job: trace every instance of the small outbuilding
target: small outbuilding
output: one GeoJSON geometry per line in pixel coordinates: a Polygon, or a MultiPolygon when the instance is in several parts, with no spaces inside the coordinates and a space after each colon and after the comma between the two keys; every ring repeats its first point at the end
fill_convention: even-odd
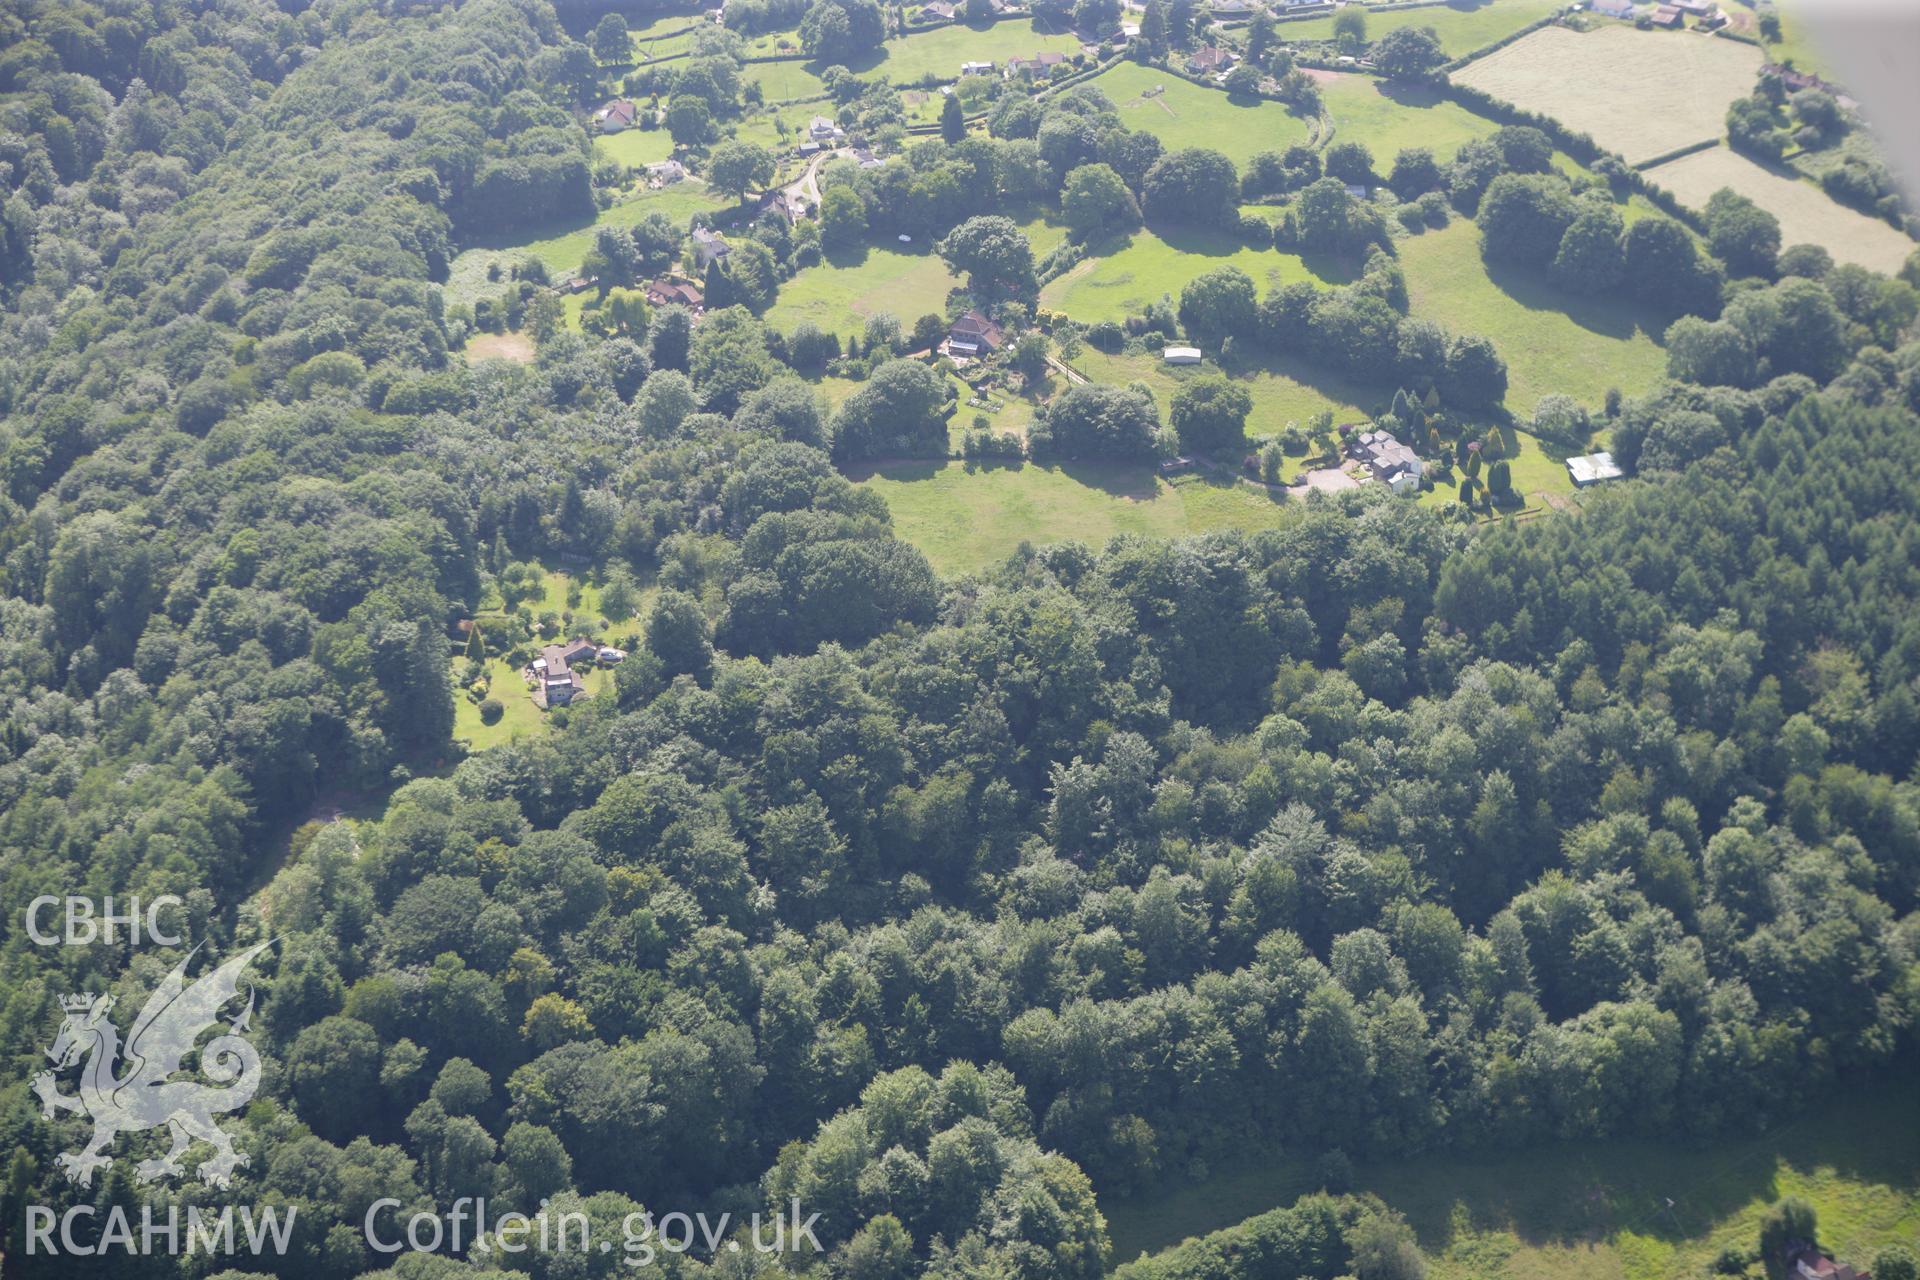
{"type": "Polygon", "coordinates": [[[1615,462],[1610,452],[1603,451],[1587,455],[1568,458],[1565,464],[1574,486],[1584,488],[1603,481],[1622,478],[1624,472],[1615,462]]]}
{"type": "Polygon", "coordinates": [[[1165,363],[1175,365],[1194,365],[1202,362],[1202,353],[1199,348],[1188,346],[1168,346],[1163,349],[1163,358],[1165,363]]]}

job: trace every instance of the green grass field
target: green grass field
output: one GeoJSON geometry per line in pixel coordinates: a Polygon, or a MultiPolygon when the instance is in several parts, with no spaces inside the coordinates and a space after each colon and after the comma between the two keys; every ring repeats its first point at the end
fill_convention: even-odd
{"type": "Polygon", "coordinates": [[[593,143],[596,159],[609,159],[626,166],[636,167],[666,159],[672,154],[673,146],[670,134],[664,129],[645,129],[633,128],[616,133],[596,136],[593,143]]]}
{"type": "Polygon", "coordinates": [[[1272,527],[1290,519],[1294,507],[1247,487],[1190,475],[1169,483],[1144,464],[1072,464],[1065,466],[974,467],[958,462],[913,462],[887,465],[854,478],[885,497],[900,535],[920,548],[942,576],[974,572],[1013,553],[1022,542],[1038,545],[1075,540],[1096,547],[1122,533],[1172,537],[1218,529],[1272,527]]]}
{"type": "Polygon", "coordinates": [[[1722,145],[1646,170],[1647,176],[1693,208],[1703,208],[1716,190],[1726,187],[1746,196],[1780,220],[1782,244],[1811,243],[1825,247],[1837,261],[1854,263],[1892,275],[1916,248],[1914,241],[1885,222],[1834,202],[1814,181],[1793,176],[1790,170],[1769,168],[1722,145]]]}
{"type": "MultiPolygon", "coordinates": [[[[1374,40],[1399,27],[1431,27],[1449,57],[1460,57],[1485,46],[1562,7],[1558,0],[1481,0],[1456,3],[1366,15],[1367,38],[1374,40]]],[[[1332,16],[1277,23],[1277,34],[1284,41],[1330,40],[1334,37],[1332,16]]]]}
{"type": "Polygon", "coordinates": [[[1246,272],[1264,294],[1273,275],[1282,283],[1305,279],[1320,284],[1345,283],[1352,277],[1342,264],[1317,260],[1311,265],[1296,255],[1249,247],[1237,234],[1206,229],[1169,229],[1158,232],[1142,228],[1124,240],[1091,246],[1097,252],[1047,284],[1041,292],[1042,306],[1063,311],[1082,323],[1124,319],[1167,294],[1177,302],[1181,289],[1199,273],[1229,265],[1246,272]]]}
{"type": "Polygon", "coordinates": [[[1334,124],[1333,142],[1357,141],[1370,148],[1378,172],[1383,179],[1390,171],[1393,158],[1402,149],[1424,146],[1445,163],[1462,144],[1490,135],[1498,128],[1498,123],[1441,98],[1432,89],[1421,86],[1396,86],[1370,76],[1341,73],[1322,81],[1323,100],[1334,124]]]}
{"type": "MultiPolygon", "coordinates": [[[[1817,4],[1830,3],[1830,0],[1784,0],[1775,4],[1781,21],[1781,39],[1766,45],[1766,52],[1770,60],[1786,63],[1829,80],[1834,79],[1834,70],[1828,54],[1800,16],[1817,4]]],[[[1737,5],[1733,11],[1738,17],[1742,13],[1737,5]]],[[[1754,34],[1758,35],[1756,22],[1754,34]]]]}
{"type": "MultiPolygon", "coordinates": [[[[1436,1155],[1360,1165],[1355,1187],[1376,1193],[1407,1217],[1431,1259],[1433,1280],[1693,1280],[1707,1275],[1714,1255],[1729,1245],[1753,1246],[1764,1210],[1784,1195],[1800,1195],[1816,1206],[1822,1243],[1837,1257],[1865,1268],[1878,1248],[1897,1242],[1912,1244],[1920,1230],[1920,1096],[1909,1089],[1885,1088],[1854,1093],[1762,1135],[1724,1139],[1703,1147],[1676,1141],[1611,1141],[1493,1154],[1436,1155]]],[[[1310,1172],[1317,1152],[1301,1152],[1219,1173],[1207,1181],[1158,1196],[1104,1204],[1117,1263],[1236,1222],[1314,1189],[1310,1172]]]]}
{"type": "Polygon", "coordinates": [[[943,312],[948,291],[960,284],[930,246],[872,246],[855,253],[840,253],[782,283],[777,300],[765,317],[772,326],[788,332],[806,320],[822,329],[845,336],[859,333],[869,317],[886,311],[910,327],[918,315],[943,312]]]}
{"type": "Polygon", "coordinates": [[[1689,32],[1640,31],[1623,23],[1611,22],[1585,34],[1558,26],[1538,30],[1452,73],[1453,80],[1530,110],[1550,115],[1635,163],[1724,133],[1727,105],[1752,91],[1763,58],[1760,49],[1736,41],[1699,36],[1689,32]]]}
{"type": "MultiPolygon", "coordinates": [[[[947,292],[961,284],[929,244],[879,243],[854,251],[839,252],[782,283],[777,300],[765,318],[776,327],[789,332],[803,320],[844,336],[861,332],[868,317],[886,311],[910,326],[921,314],[944,314],[947,292]]],[[[1064,229],[1037,217],[1023,224],[1037,260],[1064,237],[1064,229]]]]}
{"type": "MultiPolygon", "coordinates": [[[[762,87],[763,97],[767,103],[811,97],[825,93],[825,85],[809,64],[797,61],[747,64],[743,69],[742,83],[759,83],[762,87]]],[[[831,104],[821,103],[821,108],[828,108],[831,104]]]]}
{"type": "Polygon", "coordinates": [[[1665,330],[1666,319],[1637,304],[1618,298],[1586,298],[1561,292],[1532,274],[1501,272],[1497,282],[1482,259],[1476,226],[1458,219],[1446,229],[1403,238],[1396,242],[1407,279],[1413,315],[1433,319],[1451,330],[1488,337],[1509,364],[1508,408],[1518,416],[1529,417],[1541,396],[1559,391],[1597,409],[1610,386],[1632,395],[1650,390],[1665,374],[1665,354],[1655,339],[1665,330]]]}
{"type": "Polygon", "coordinates": [[[1223,152],[1239,166],[1261,150],[1284,151],[1288,146],[1308,140],[1308,120],[1271,101],[1241,103],[1230,99],[1224,92],[1201,87],[1161,71],[1131,62],[1122,62],[1089,81],[1115,101],[1127,126],[1156,134],[1169,149],[1203,147],[1223,152]]]}
{"type": "MultiPolygon", "coordinates": [[[[464,689],[457,689],[455,700],[456,720],[453,737],[475,752],[544,733],[550,728],[546,713],[534,703],[531,693],[518,671],[503,658],[492,658],[487,663],[488,695],[502,703],[502,717],[490,726],[483,722],[478,704],[469,698],[464,689]]],[[[596,668],[583,674],[587,696],[603,696],[612,690],[613,674],[611,668],[596,668]]],[[[453,661],[453,676],[457,680],[465,662],[464,658],[453,661]]]]}
{"type": "MultiPolygon", "coordinates": [[[[1323,410],[1330,410],[1340,422],[1367,418],[1370,406],[1391,396],[1391,390],[1364,387],[1300,362],[1278,359],[1253,365],[1237,366],[1229,374],[1246,388],[1254,404],[1247,420],[1248,435],[1257,438],[1275,435],[1291,423],[1303,424],[1323,410]]],[[[1153,390],[1164,418],[1175,390],[1194,372],[1167,366],[1158,355],[1112,356],[1088,349],[1075,358],[1074,366],[1092,381],[1122,385],[1139,380],[1153,390]]],[[[1218,371],[1211,362],[1200,367],[1204,371],[1218,371]]]]}
{"type": "Polygon", "coordinates": [[[691,46],[692,30],[706,19],[698,12],[661,15],[644,22],[629,21],[629,33],[635,62],[639,63],[685,51],[691,46]]]}
{"type": "Polygon", "coordinates": [[[562,227],[535,229],[516,241],[496,237],[460,254],[452,266],[448,292],[457,298],[465,293],[459,282],[476,277],[483,281],[486,268],[491,262],[533,257],[540,259],[555,278],[576,270],[592,245],[596,228],[603,225],[632,226],[651,213],[662,212],[683,227],[695,212],[725,208],[729,202],[708,192],[700,180],[688,179],[657,191],[648,191],[601,211],[595,219],[562,227]]]}
{"type": "Polygon", "coordinates": [[[1000,66],[1010,57],[1028,57],[1043,52],[1078,53],[1080,45],[1078,38],[1070,34],[1051,34],[1038,29],[1030,19],[1010,19],[979,26],[957,23],[887,41],[879,50],[851,61],[850,69],[866,78],[882,78],[899,85],[917,84],[930,77],[941,82],[959,79],[964,61],[990,61],[1000,66]]]}

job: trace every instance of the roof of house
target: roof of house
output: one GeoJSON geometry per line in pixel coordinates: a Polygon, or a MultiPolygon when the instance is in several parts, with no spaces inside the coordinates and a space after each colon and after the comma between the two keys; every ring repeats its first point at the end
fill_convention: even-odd
{"type": "Polygon", "coordinates": [[[1189,59],[1191,66],[1203,70],[1226,66],[1234,60],[1231,52],[1217,47],[1209,46],[1195,51],[1189,59]]]}
{"type": "Polygon", "coordinates": [[[1166,346],[1163,351],[1163,359],[1175,362],[1197,362],[1203,357],[1199,348],[1188,346],[1166,346]]]}
{"type": "Polygon", "coordinates": [[[1870,1275],[1844,1263],[1839,1263],[1809,1246],[1803,1248],[1793,1255],[1791,1261],[1791,1272],[1805,1280],[1871,1280],[1870,1275]]]}
{"type": "Polygon", "coordinates": [[[1670,4],[1661,4],[1654,11],[1650,18],[1655,25],[1679,25],[1682,20],[1681,11],[1670,4]]]}
{"type": "Polygon", "coordinates": [[[617,99],[608,101],[593,114],[596,120],[614,119],[627,124],[633,123],[637,116],[637,107],[631,100],[617,99]]]}
{"type": "Polygon", "coordinates": [[[692,233],[692,238],[697,245],[712,251],[721,252],[727,251],[730,247],[724,237],[718,233],[704,227],[696,227],[692,233]]]}
{"type": "Polygon", "coordinates": [[[1007,61],[1008,70],[1020,70],[1030,67],[1048,67],[1066,62],[1066,54],[1055,51],[1045,51],[1030,57],[1010,57],[1007,61]]]}
{"type": "Polygon", "coordinates": [[[702,290],[692,283],[666,280],[654,280],[647,285],[645,291],[649,297],[660,303],[678,303],[692,307],[702,306],[704,300],[702,290]]]}
{"type": "Polygon", "coordinates": [[[951,18],[955,13],[955,7],[941,0],[930,0],[932,1],[921,6],[923,11],[942,17],[951,18]]]}
{"type": "Polygon", "coordinates": [[[1003,333],[999,326],[976,310],[967,312],[954,321],[949,331],[950,339],[962,345],[997,347],[1003,341],[1003,333]]]}

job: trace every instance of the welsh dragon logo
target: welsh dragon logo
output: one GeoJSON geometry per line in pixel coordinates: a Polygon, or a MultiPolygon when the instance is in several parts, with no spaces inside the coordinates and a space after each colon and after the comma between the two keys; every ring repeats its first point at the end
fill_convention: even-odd
{"type": "Polygon", "coordinates": [[[106,1153],[119,1133],[169,1127],[172,1147],[164,1156],[138,1162],[135,1178],[144,1184],[181,1175],[180,1157],[198,1140],[214,1146],[215,1154],[199,1166],[199,1178],[212,1187],[227,1187],[234,1169],[248,1164],[248,1157],[235,1151],[232,1136],[216,1125],[212,1117],[244,1108],[259,1087],[261,1068],[257,1051],[243,1038],[254,1007],[250,988],[246,1008],[198,1051],[198,1070],[222,1088],[174,1077],[202,1031],[219,1024],[221,1008],[237,997],[241,972],[271,943],[262,943],[239,953],[189,986],[184,974],[195,953],[189,953],[156,988],[134,1022],[123,1051],[116,1026],[108,1018],[114,997],[84,994],[62,997],[65,1019],[48,1055],[57,1068],[39,1073],[31,1083],[49,1120],[59,1112],[82,1113],[94,1123],[92,1137],[81,1151],[62,1153],[56,1160],[71,1182],[88,1187],[95,1170],[112,1162],[106,1153]],[[76,1095],[59,1092],[55,1072],[73,1067],[84,1059],[76,1095]]]}

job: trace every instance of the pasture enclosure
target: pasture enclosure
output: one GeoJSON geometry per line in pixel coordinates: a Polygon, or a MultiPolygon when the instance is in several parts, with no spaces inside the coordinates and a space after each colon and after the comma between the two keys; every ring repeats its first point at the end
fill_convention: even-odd
{"type": "Polygon", "coordinates": [[[1893,275],[1916,247],[1914,241],[1887,223],[1835,202],[1813,182],[1760,164],[1722,145],[1649,169],[1646,176],[1693,208],[1703,209],[1716,190],[1730,188],[1774,215],[1781,224],[1782,244],[1812,243],[1825,247],[1837,261],[1852,263],[1893,275]]]}
{"type": "MultiPolygon", "coordinates": [[[[1563,7],[1557,0],[1457,0],[1446,4],[1365,14],[1367,38],[1376,40],[1390,31],[1404,27],[1431,28],[1449,57],[1461,57],[1494,42],[1563,7]]],[[[1276,27],[1280,38],[1289,42],[1332,40],[1334,17],[1328,16],[1284,22],[1276,27]]]]}
{"type": "Polygon", "coordinates": [[[1123,61],[1088,82],[1102,90],[1118,107],[1126,126],[1156,134],[1169,150],[1198,147],[1218,150],[1242,167],[1256,152],[1279,151],[1308,140],[1309,122],[1275,101],[1238,101],[1217,90],[1201,87],[1159,69],[1123,61]]]}
{"type": "Polygon", "coordinates": [[[1759,48],[1689,32],[1645,31],[1611,23],[1585,34],[1559,26],[1545,27],[1454,72],[1453,80],[1529,110],[1552,116],[1634,163],[1724,134],[1727,105],[1752,91],[1763,57],[1759,48]]]}

